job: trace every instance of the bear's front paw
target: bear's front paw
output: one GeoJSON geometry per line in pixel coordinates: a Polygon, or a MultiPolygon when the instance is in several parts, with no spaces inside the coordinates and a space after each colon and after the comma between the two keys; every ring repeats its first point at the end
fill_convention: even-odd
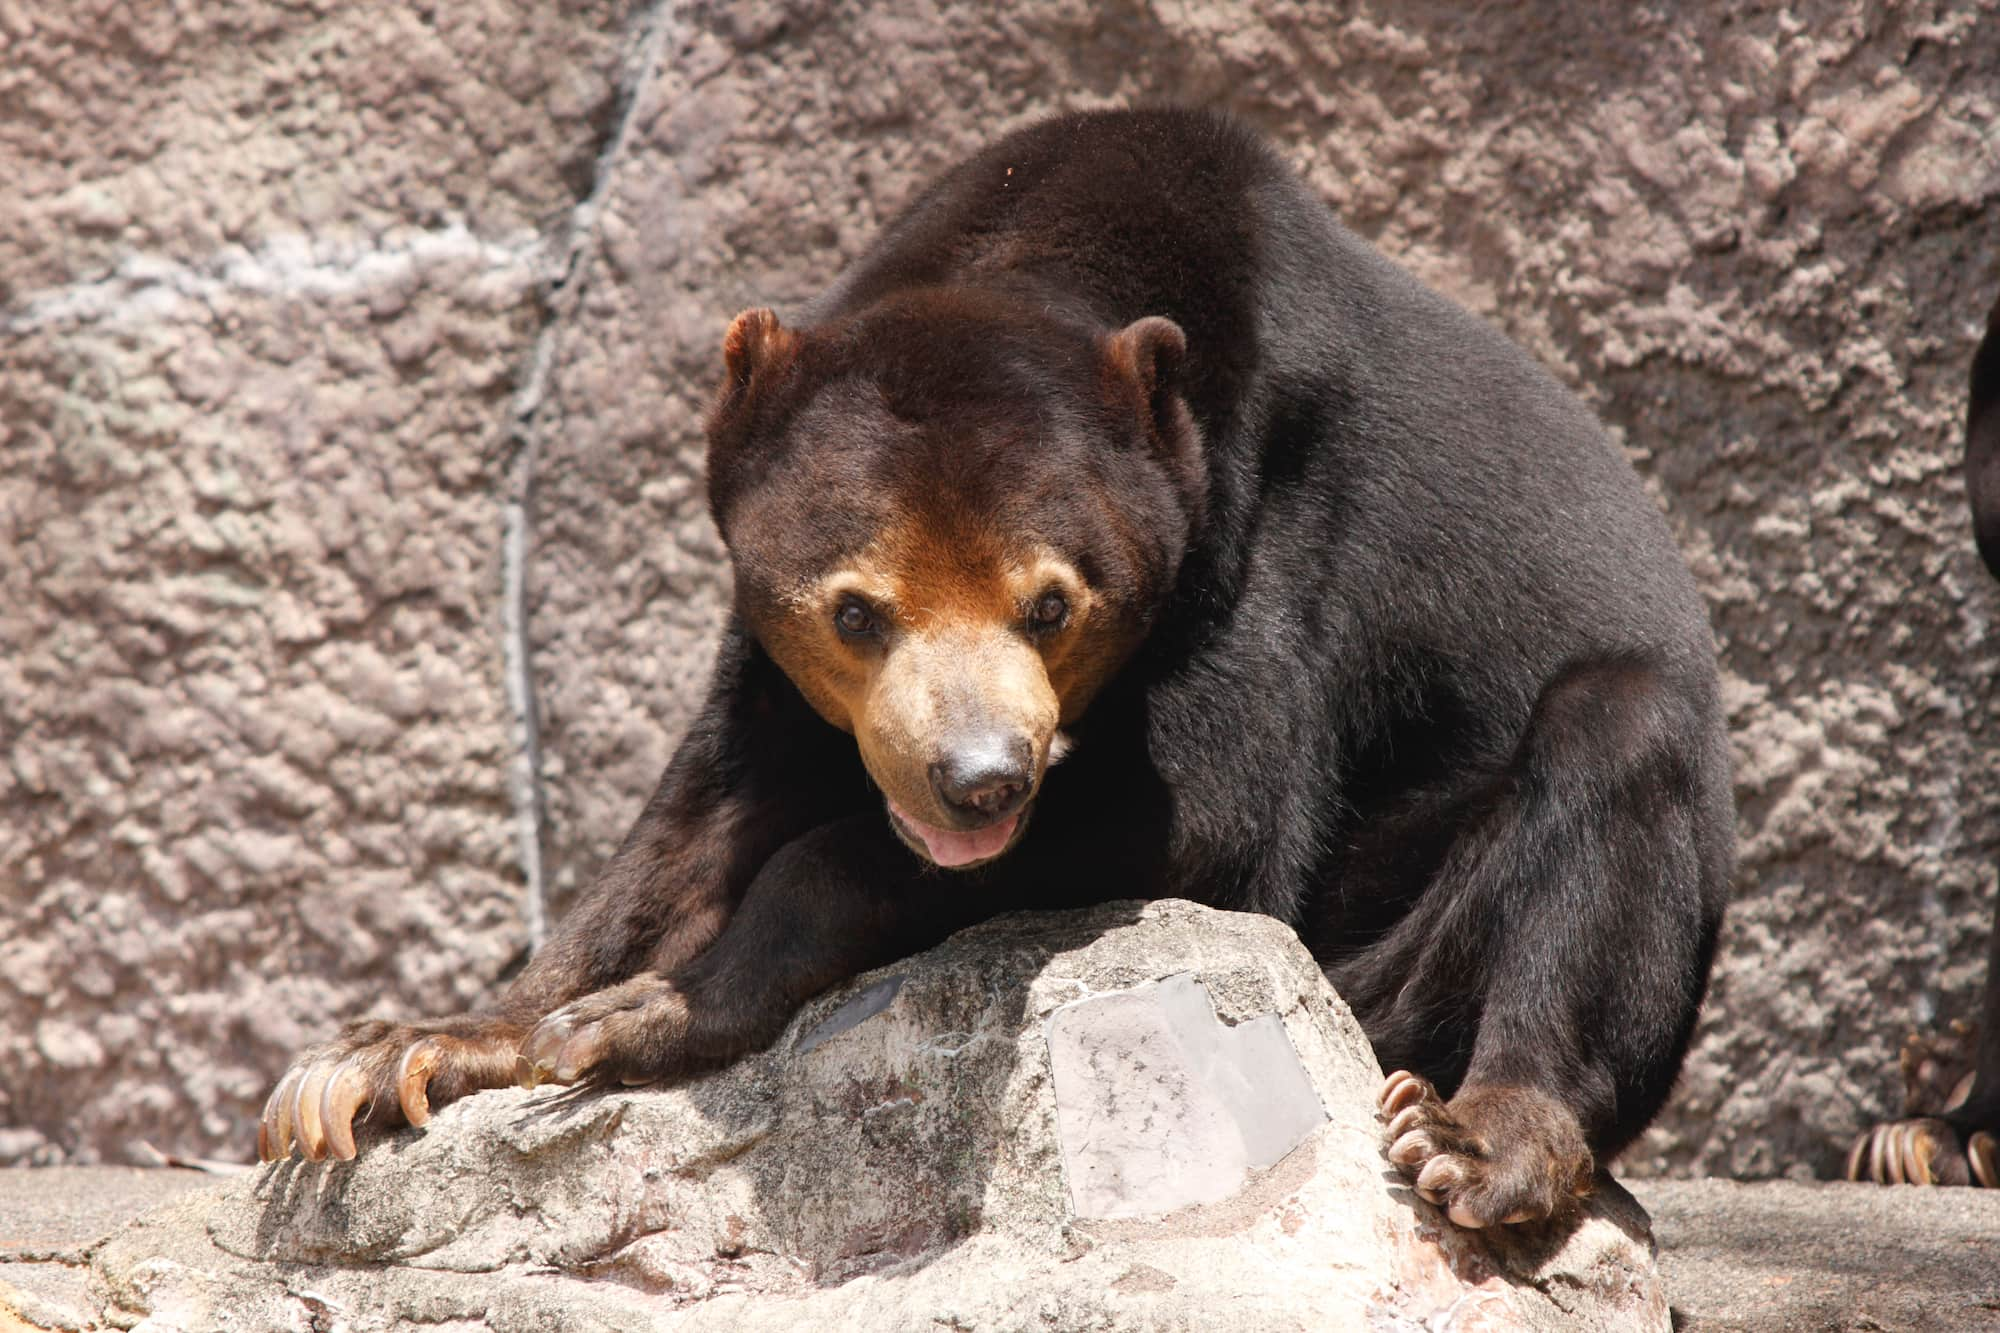
{"type": "Polygon", "coordinates": [[[1386,1125],[1386,1153],[1424,1199],[1443,1208],[1452,1222],[1466,1229],[1543,1220],[1564,1211],[1591,1189],[1594,1163],[1575,1115],[1552,1097],[1531,1088],[1501,1085],[1469,1086],[1446,1104],[1429,1081],[1404,1070],[1389,1075],[1377,1104],[1386,1125]]]}
{"type": "Polygon", "coordinates": [[[259,1159],[268,1162],[288,1157],[295,1142],[306,1160],[352,1159],[356,1154],[355,1130],[363,1126],[424,1125],[433,1109],[477,1090],[507,1085],[511,1078],[520,1029],[497,1021],[462,1019],[426,1025],[399,1025],[376,1021],[352,1024],[336,1039],[302,1053],[269,1096],[258,1126],[259,1159]]]}
{"type": "Polygon", "coordinates": [[[1850,1152],[1845,1172],[1848,1181],[1886,1184],[1973,1185],[2000,1189],[2000,1143],[1991,1132],[1977,1131],[1962,1140],[1958,1131],[1945,1119],[1920,1117],[1879,1124],[1857,1138],[1850,1152]]]}
{"type": "Polygon", "coordinates": [[[634,1086],[686,1071],[685,1044],[689,1011],[684,995],[664,977],[650,973],[567,1004],[542,1019],[522,1044],[516,1067],[517,1082],[531,1088],[545,1082],[619,1082],[634,1086]]]}

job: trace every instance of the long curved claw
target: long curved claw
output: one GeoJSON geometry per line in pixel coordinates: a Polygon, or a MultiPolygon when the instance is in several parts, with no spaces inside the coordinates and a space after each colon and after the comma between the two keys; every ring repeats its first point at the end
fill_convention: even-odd
{"type": "Polygon", "coordinates": [[[1389,1120],[1384,1136],[1392,1141],[1398,1140],[1422,1123],[1427,1117],[1424,1108],[1419,1105],[1413,1104],[1404,1107],[1389,1120]]]}
{"type": "Polygon", "coordinates": [[[320,1118],[321,1096],[333,1070],[322,1062],[313,1066],[299,1082],[294,1111],[299,1139],[305,1159],[316,1162],[325,1159],[327,1147],[325,1129],[320,1118]]]}
{"type": "Polygon", "coordinates": [[[563,1044],[556,1058],[555,1078],[560,1082],[567,1083],[575,1082],[604,1058],[607,1042],[602,1023],[591,1023],[571,1035],[563,1044]]]}
{"type": "Polygon", "coordinates": [[[1408,1071],[1398,1070],[1388,1076],[1378,1097],[1378,1113],[1384,1120],[1392,1120],[1401,1112],[1421,1102],[1431,1090],[1427,1080],[1408,1071]]]}
{"type": "Polygon", "coordinates": [[[1420,1129],[1407,1132],[1395,1139],[1387,1154],[1390,1161],[1397,1166],[1406,1168],[1433,1156],[1437,1151],[1437,1145],[1427,1132],[1420,1129]]]}
{"type": "Polygon", "coordinates": [[[427,1123],[431,1115],[427,1084],[443,1062],[444,1050],[436,1038],[426,1038],[411,1045],[401,1060],[396,1077],[397,1096],[406,1120],[414,1127],[421,1127],[427,1123]]]}
{"type": "Polygon", "coordinates": [[[571,1015],[562,1009],[541,1021],[522,1044],[517,1059],[517,1080],[524,1088],[533,1088],[547,1081],[569,1081],[560,1074],[562,1053],[570,1040],[574,1023],[571,1015]]]}
{"type": "Polygon", "coordinates": [[[1448,1206],[1447,1215],[1453,1223],[1462,1228],[1470,1230],[1483,1229],[1487,1224],[1487,1219],[1462,1203],[1455,1201],[1448,1206]]]}
{"type": "Polygon", "coordinates": [[[280,1160],[290,1155],[293,1139],[294,1122],[293,1109],[295,1095],[302,1071],[295,1067],[286,1073],[267,1100],[259,1128],[259,1146],[261,1159],[267,1162],[280,1160]]]}
{"type": "Polygon", "coordinates": [[[1899,1135],[1901,1168],[1904,1182],[1917,1185],[1933,1185],[1937,1180],[1933,1167],[1938,1145],[1920,1124],[1911,1124],[1899,1135]]]}
{"type": "Polygon", "coordinates": [[[357,1153],[352,1124],[356,1111],[372,1100],[371,1082],[357,1061],[350,1058],[337,1066],[324,1085],[319,1101],[319,1117],[331,1156],[343,1161],[353,1160],[357,1153]]]}
{"type": "Polygon", "coordinates": [[[1416,1192],[1427,1201],[1435,1205],[1443,1203],[1453,1188],[1461,1183],[1464,1177],[1464,1171],[1456,1160],[1450,1157],[1440,1156],[1432,1159],[1423,1167],[1415,1182],[1416,1192]]]}
{"type": "Polygon", "coordinates": [[[1905,1168],[1908,1137],[1906,1126],[1891,1126],[1884,1132],[1881,1160],[1888,1183],[1895,1184],[1910,1183],[1905,1168]]]}
{"type": "Polygon", "coordinates": [[[1846,1162],[1844,1175],[1847,1181],[1853,1183],[1863,1183],[1868,1146],[1872,1137],[1872,1131],[1866,1131],[1858,1135],[1851,1146],[1846,1162]]]}
{"type": "Polygon", "coordinates": [[[1980,1186],[1987,1188],[2000,1188],[2000,1141],[1994,1134],[1984,1131],[1973,1133],[1967,1149],[1968,1162],[1972,1173],[1980,1186]]]}

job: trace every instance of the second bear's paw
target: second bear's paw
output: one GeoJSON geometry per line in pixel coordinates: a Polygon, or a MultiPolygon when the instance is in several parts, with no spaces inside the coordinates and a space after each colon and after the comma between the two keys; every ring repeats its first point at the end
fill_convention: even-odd
{"type": "Polygon", "coordinates": [[[615,1082],[634,1086],[682,1072],[689,1010],[684,995],[665,978],[650,973],[571,1002],[545,1016],[522,1043],[516,1067],[517,1082],[530,1089],[542,1083],[615,1082]]]}
{"type": "Polygon", "coordinates": [[[2000,1188],[2000,1141],[1987,1131],[1974,1132],[1964,1139],[1948,1121],[1933,1117],[1918,1117],[1880,1124],[1859,1136],[1850,1150],[1845,1173],[1849,1181],[1885,1184],[1966,1185],[2000,1188]]]}
{"type": "Polygon", "coordinates": [[[1472,1229],[1544,1220],[1564,1212],[1591,1189],[1594,1163],[1575,1115],[1552,1097],[1530,1088],[1498,1085],[1467,1086],[1447,1104],[1428,1080],[1404,1070],[1389,1075],[1377,1103],[1386,1125],[1386,1155],[1425,1200],[1443,1208],[1453,1224],[1472,1229]]]}

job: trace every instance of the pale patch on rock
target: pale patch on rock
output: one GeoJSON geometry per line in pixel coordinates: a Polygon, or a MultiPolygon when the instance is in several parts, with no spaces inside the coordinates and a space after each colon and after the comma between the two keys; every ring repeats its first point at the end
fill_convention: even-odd
{"type": "Polygon", "coordinates": [[[1078,1001],[1059,1009],[1048,1021],[1049,1055],[1061,1142],[1073,1209],[1079,1218],[1111,1218],[1163,1213],[1227,1198],[1242,1190],[1252,1172],[1269,1168],[1290,1152],[1326,1117],[1277,1017],[1269,1014],[1227,1028],[1219,1022],[1196,975],[1184,972],[1140,987],[1078,1001]]]}

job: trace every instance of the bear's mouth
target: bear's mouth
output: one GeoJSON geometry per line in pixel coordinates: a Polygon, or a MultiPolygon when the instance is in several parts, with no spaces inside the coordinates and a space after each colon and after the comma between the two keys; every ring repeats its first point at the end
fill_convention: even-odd
{"type": "Polygon", "coordinates": [[[1031,807],[1024,806],[996,822],[975,830],[946,829],[927,824],[911,816],[892,800],[885,798],[892,826],[905,843],[939,867],[954,869],[968,868],[996,859],[1010,848],[1024,827],[1031,807]]]}

